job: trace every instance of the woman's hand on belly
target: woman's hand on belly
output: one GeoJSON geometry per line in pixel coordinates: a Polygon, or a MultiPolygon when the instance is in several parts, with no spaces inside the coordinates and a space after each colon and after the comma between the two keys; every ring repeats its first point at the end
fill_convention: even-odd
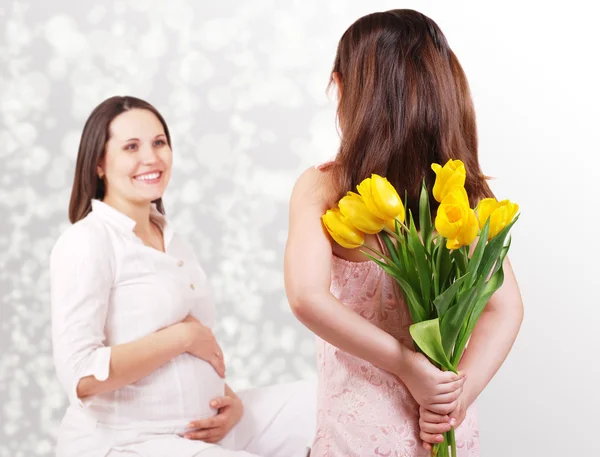
{"type": "Polygon", "coordinates": [[[243,405],[241,400],[235,395],[227,395],[215,399],[210,402],[211,408],[218,409],[218,414],[214,417],[190,422],[187,428],[194,429],[194,431],[188,432],[183,437],[194,440],[201,440],[208,443],[216,443],[222,440],[239,421],[243,413],[243,405]]]}
{"type": "Polygon", "coordinates": [[[185,348],[186,352],[211,364],[221,378],[225,378],[225,366],[222,351],[213,333],[210,328],[205,326],[198,320],[191,316],[187,316],[181,323],[181,327],[184,334],[185,342],[185,348]]]}

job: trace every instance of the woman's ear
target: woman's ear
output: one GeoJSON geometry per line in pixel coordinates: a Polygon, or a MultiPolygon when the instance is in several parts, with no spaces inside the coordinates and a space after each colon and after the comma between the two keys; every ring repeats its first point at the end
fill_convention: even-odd
{"type": "Polygon", "coordinates": [[[338,96],[338,103],[341,98],[342,96],[342,90],[343,92],[342,85],[341,74],[338,72],[333,72],[332,74],[332,78],[335,84],[337,90],[338,96]]]}
{"type": "Polygon", "coordinates": [[[98,165],[96,169],[97,174],[100,179],[103,179],[105,175],[103,168],[102,169],[101,165],[98,165]]]}

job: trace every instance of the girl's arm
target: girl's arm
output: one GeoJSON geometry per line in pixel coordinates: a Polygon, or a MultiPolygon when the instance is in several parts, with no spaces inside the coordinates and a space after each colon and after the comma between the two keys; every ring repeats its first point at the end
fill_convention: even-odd
{"type": "Polygon", "coordinates": [[[473,403],[501,366],[511,349],[519,331],[524,312],[522,300],[518,285],[508,257],[504,262],[503,268],[505,277],[503,285],[493,294],[478,321],[463,357],[458,368],[469,376],[465,385],[464,398],[467,406],[473,403]]]}
{"type": "MultiPolygon", "coordinates": [[[[451,372],[442,372],[436,368],[423,356],[405,347],[394,337],[345,306],[330,292],[331,278],[332,242],[322,226],[320,217],[328,209],[328,174],[311,168],[300,177],[293,190],[290,205],[289,233],[286,247],[284,273],[286,291],[291,308],[298,319],[319,337],[342,350],[399,376],[407,386],[419,404],[439,405],[446,404],[453,406],[462,386],[463,379],[451,372]]],[[[443,411],[452,411],[444,406],[443,411]]]]}

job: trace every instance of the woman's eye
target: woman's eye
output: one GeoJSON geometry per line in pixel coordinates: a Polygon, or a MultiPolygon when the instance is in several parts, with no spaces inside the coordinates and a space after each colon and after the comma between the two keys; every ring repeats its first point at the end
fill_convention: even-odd
{"type": "Polygon", "coordinates": [[[156,140],[154,144],[156,146],[163,146],[167,143],[163,140],[156,140]]]}
{"type": "Polygon", "coordinates": [[[127,150],[135,150],[137,147],[138,146],[134,143],[126,145],[124,149],[127,150]]]}

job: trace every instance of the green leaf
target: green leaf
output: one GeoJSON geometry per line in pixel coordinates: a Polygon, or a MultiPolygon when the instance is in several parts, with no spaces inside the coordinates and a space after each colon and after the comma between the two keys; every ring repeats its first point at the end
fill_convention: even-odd
{"type": "Polygon", "coordinates": [[[438,312],[438,317],[443,318],[447,311],[450,306],[450,304],[455,298],[463,282],[464,282],[468,275],[465,274],[454,282],[452,285],[434,299],[434,304],[438,312]]]}
{"type": "Polygon", "coordinates": [[[410,218],[410,228],[408,236],[408,244],[416,266],[419,278],[420,284],[421,295],[423,299],[423,303],[428,304],[430,303],[431,288],[431,270],[424,247],[415,226],[412,214],[409,210],[410,218]]]}
{"type": "Polygon", "coordinates": [[[418,322],[423,321],[426,317],[425,309],[423,306],[419,297],[411,286],[403,277],[402,273],[395,267],[387,264],[367,253],[364,254],[382,268],[385,272],[391,276],[398,282],[403,293],[413,322],[418,322]]]}
{"type": "Polygon", "coordinates": [[[440,236],[439,238],[440,248],[439,246],[440,252],[439,253],[440,257],[439,278],[439,286],[440,290],[444,290],[448,287],[445,285],[452,281],[453,267],[454,265],[451,258],[450,254],[450,250],[447,249],[444,242],[444,238],[440,236]]]}
{"type": "Polygon", "coordinates": [[[468,265],[467,272],[471,274],[470,280],[467,287],[471,287],[475,281],[477,277],[477,271],[481,262],[484,252],[486,245],[489,232],[490,219],[489,217],[480,233],[477,245],[470,260],[468,265]]]}
{"type": "Polygon", "coordinates": [[[410,325],[409,331],[412,337],[415,342],[424,353],[432,360],[447,370],[456,372],[456,368],[450,363],[442,345],[440,330],[439,319],[437,318],[410,325]]]}
{"type": "Polygon", "coordinates": [[[504,272],[502,267],[500,267],[485,284],[483,288],[478,295],[475,301],[473,308],[463,329],[457,340],[455,350],[451,360],[457,365],[461,358],[467,343],[479,319],[491,297],[501,286],[504,280],[504,272]]]}
{"type": "Polygon", "coordinates": [[[434,244],[433,252],[432,257],[434,260],[432,275],[433,281],[433,296],[436,297],[440,294],[440,279],[441,259],[439,242],[438,238],[438,242],[434,244]]]}
{"type": "Polygon", "coordinates": [[[450,357],[455,346],[459,332],[470,315],[473,308],[478,289],[474,287],[467,290],[466,293],[459,294],[457,302],[455,305],[448,309],[440,324],[442,339],[442,343],[448,357],[450,357]]]}
{"type": "Polygon", "coordinates": [[[395,224],[395,231],[397,235],[401,236],[402,227],[397,219],[394,220],[395,224]]]}
{"type": "Polygon", "coordinates": [[[495,264],[500,254],[504,248],[505,241],[509,231],[519,218],[518,214],[513,221],[506,226],[502,231],[488,242],[485,249],[477,275],[479,277],[487,278],[495,264]]]}
{"type": "Polygon", "coordinates": [[[383,231],[379,233],[379,235],[385,245],[388,252],[391,258],[395,265],[400,266],[401,264],[400,260],[398,256],[397,248],[391,240],[389,235],[383,231]]]}
{"type": "Polygon", "coordinates": [[[467,269],[467,265],[465,261],[464,256],[460,249],[457,249],[452,251],[452,257],[458,268],[459,272],[461,276],[466,273],[467,269]]]}
{"type": "Polygon", "coordinates": [[[383,261],[376,258],[372,255],[365,251],[360,251],[364,253],[363,254],[376,263],[388,274],[394,277],[400,275],[401,273],[396,266],[392,263],[391,264],[383,261]]]}
{"type": "Polygon", "coordinates": [[[423,179],[421,189],[419,205],[419,215],[420,229],[425,249],[428,254],[432,254],[432,236],[433,232],[428,190],[425,183],[425,179],[423,179]]]}
{"type": "Polygon", "coordinates": [[[492,295],[500,288],[503,283],[504,279],[503,262],[510,248],[511,240],[509,239],[508,243],[505,245],[499,255],[492,273],[489,280],[486,282],[486,277],[482,276],[480,277],[474,287],[480,289],[478,295],[468,318],[464,324],[458,337],[454,353],[452,359],[455,364],[459,362],[467,343],[475,327],[477,322],[488,303],[492,295]]]}
{"type": "Polygon", "coordinates": [[[410,255],[406,238],[406,235],[403,235],[397,245],[398,253],[399,258],[402,263],[404,274],[405,272],[404,278],[410,283],[414,290],[419,291],[420,285],[418,274],[415,263],[411,261],[411,255],[410,255]]]}

